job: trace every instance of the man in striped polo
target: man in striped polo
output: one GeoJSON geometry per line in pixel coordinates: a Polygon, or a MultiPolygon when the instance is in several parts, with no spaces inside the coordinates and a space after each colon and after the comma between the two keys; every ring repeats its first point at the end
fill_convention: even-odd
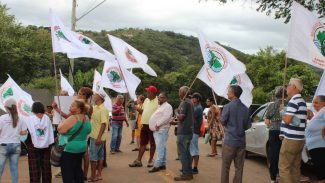
{"type": "Polygon", "coordinates": [[[123,95],[118,95],[116,99],[116,103],[112,106],[112,136],[110,146],[111,151],[110,149],[111,154],[113,154],[121,152],[120,147],[122,136],[123,122],[125,121],[128,128],[129,125],[125,115],[125,112],[123,104],[124,103],[124,99],[123,95]]]}
{"type": "Polygon", "coordinates": [[[280,152],[279,165],[280,183],[295,183],[300,182],[300,173],[301,153],[304,146],[305,140],[305,130],[307,118],[307,108],[306,103],[302,97],[301,92],[303,89],[303,84],[300,79],[291,78],[288,86],[287,87],[287,94],[290,99],[287,105],[285,113],[282,118],[281,130],[280,135],[283,139],[281,148],[280,152]]]}

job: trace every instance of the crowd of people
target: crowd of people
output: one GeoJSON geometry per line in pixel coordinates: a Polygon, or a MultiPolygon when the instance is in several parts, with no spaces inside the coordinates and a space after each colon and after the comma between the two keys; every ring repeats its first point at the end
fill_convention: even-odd
{"type": "MultiPolygon", "coordinates": [[[[134,161],[129,164],[130,168],[143,167],[142,161],[144,153],[149,150],[149,159],[146,165],[152,168],[147,172],[152,173],[166,170],[167,142],[171,125],[175,125],[177,138],[176,143],[178,155],[181,165],[180,175],[175,177],[173,181],[184,181],[193,179],[195,174],[199,174],[199,165],[200,151],[198,140],[202,135],[206,135],[211,146],[211,152],[206,156],[214,157],[218,154],[216,146],[218,141],[222,141],[222,162],[220,182],[228,183],[231,165],[234,161],[235,171],[233,182],[242,183],[246,149],[245,131],[251,127],[252,123],[249,114],[249,109],[241,102],[240,97],[243,91],[239,85],[231,85],[228,89],[227,97],[231,101],[222,108],[214,104],[214,99],[208,98],[206,104],[210,108],[205,117],[201,102],[203,98],[199,92],[191,92],[189,87],[185,86],[179,87],[179,95],[180,103],[175,110],[168,102],[168,93],[160,91],[154,86],[146,87],[147,97],[139,95],[136,101],[125,101],[123,94],[117,96],[111,112],[111,121],[109,117],[109,110],[104,106],[105,94],[99,91],[94,93],[90,88],[82,87],[72,103],[68,114],[64,113],[55,102],[46,110],[44,105],[40,102],[35,102],[32,106],[32,115],[27,118],[21,118],[18,114],[16,100],[8,99],[4,104],[7,114],[0,116],[0,182],[7,158],[9,161],[12,183],[18,182],[18,161],[20,156],[21,146],[20,139],[21,135],[27,135],[26,141],[28,156],[29,177],[31,183],[52,183],[52,173],[50,160],[52,145],[57,144],[64,148],[60,162],[60,171],[56,176],[61,177],[64,183],[96,182],[103,179],[102,170],[106,163],[106,143],[109,138],[109,130],[111,131],[109,149],[111,155],[122,152],[120,148],[124,123],[132,127],[130,144],[136,143],[136,147],[132,151],[138,151],[134,161]],[[61,122],[57,124],[52,123],[53,110],[63,117],[61,122]],[[202,122],[204,117],[207,118],[208,133],[202,134],[202,122]],[[90,177],[88,177],[89,163],[91,168],[90,177]]],[[[300,175],[301,152],[306,145],[312,160],[319,183],[325,183],[325,96],[320,95],[315,97],[313,101],[314,112],[308,109],[302,96],[303,84],[299,79],[292,78],[286,89],[282,87],[276,88],[273,102],[267,108],[265,116],[265,123],[269,130],[269,136],[267,154],[271,182],[292,183],[299,183],[300,175]]]]}

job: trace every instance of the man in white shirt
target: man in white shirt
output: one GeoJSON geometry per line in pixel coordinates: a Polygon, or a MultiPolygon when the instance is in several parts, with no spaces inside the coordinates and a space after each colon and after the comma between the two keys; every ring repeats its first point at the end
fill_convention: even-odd
{"type": "Polygon", "coordinates": [[[168,137],[168,133],[170,125],[169,123],[172,117],[173,113],[173,109],[171,105],[167,102],[167,95],[165,92],[161,92],[158,98],[159,102],[159,106],[157,110],[153,113],[149,121],[149,127],[152,132],[153,130],[154,141],[155,139],[157,157],[156,161],[155,161],[153,169],[149,170],[149,173],[157,172],[161,170],[165,170],[166,168],[166,144],[168,137]]]}

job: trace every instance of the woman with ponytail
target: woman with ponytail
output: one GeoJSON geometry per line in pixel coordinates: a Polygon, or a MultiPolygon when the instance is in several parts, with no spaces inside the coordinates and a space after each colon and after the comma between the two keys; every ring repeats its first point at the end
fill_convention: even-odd
{"type": "Polygon", "coordinates": [[[12,183],[18,183],[18,158],[19,160],[21,150],[20,135],[27,135],[27,127],[25,123],[19,119],[16,105],[16,101],[13,99],[8,99],[5,103],[5,107],[7,114],[0,116],[0,183],[6,161],[8,158],[9,162],[11,175],[12,183]]]}

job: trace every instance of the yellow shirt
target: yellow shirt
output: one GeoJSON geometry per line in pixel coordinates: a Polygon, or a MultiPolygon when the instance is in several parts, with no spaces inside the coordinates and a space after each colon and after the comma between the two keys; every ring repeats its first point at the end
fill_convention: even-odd
{"type": "Polygon", "coordinates": [[[98,106],[97,105],[93,106],[93,112],[91,118],[91,129],[90,137],[94,139],[97,139],[98,135],[100,130],[101,124],[106,124],[104,132],[101,138],[102,141],[105,141],[107,136],[108,136],[108,124],[109,118],[108,120],[109,115],[109,111],[108,110],[104,105],[104,103],[98,106]]]}
{"type": "Polygon", "coordinates": [[[158,107],[158,99],[157,97],[152,100],[151,100],[148,98],[146,98],[143,104],[143,110],[141,120],[141,124],[147,124],[147,125],[149,124],[149,120],[152,115],[156,110],[158,107]]]}

